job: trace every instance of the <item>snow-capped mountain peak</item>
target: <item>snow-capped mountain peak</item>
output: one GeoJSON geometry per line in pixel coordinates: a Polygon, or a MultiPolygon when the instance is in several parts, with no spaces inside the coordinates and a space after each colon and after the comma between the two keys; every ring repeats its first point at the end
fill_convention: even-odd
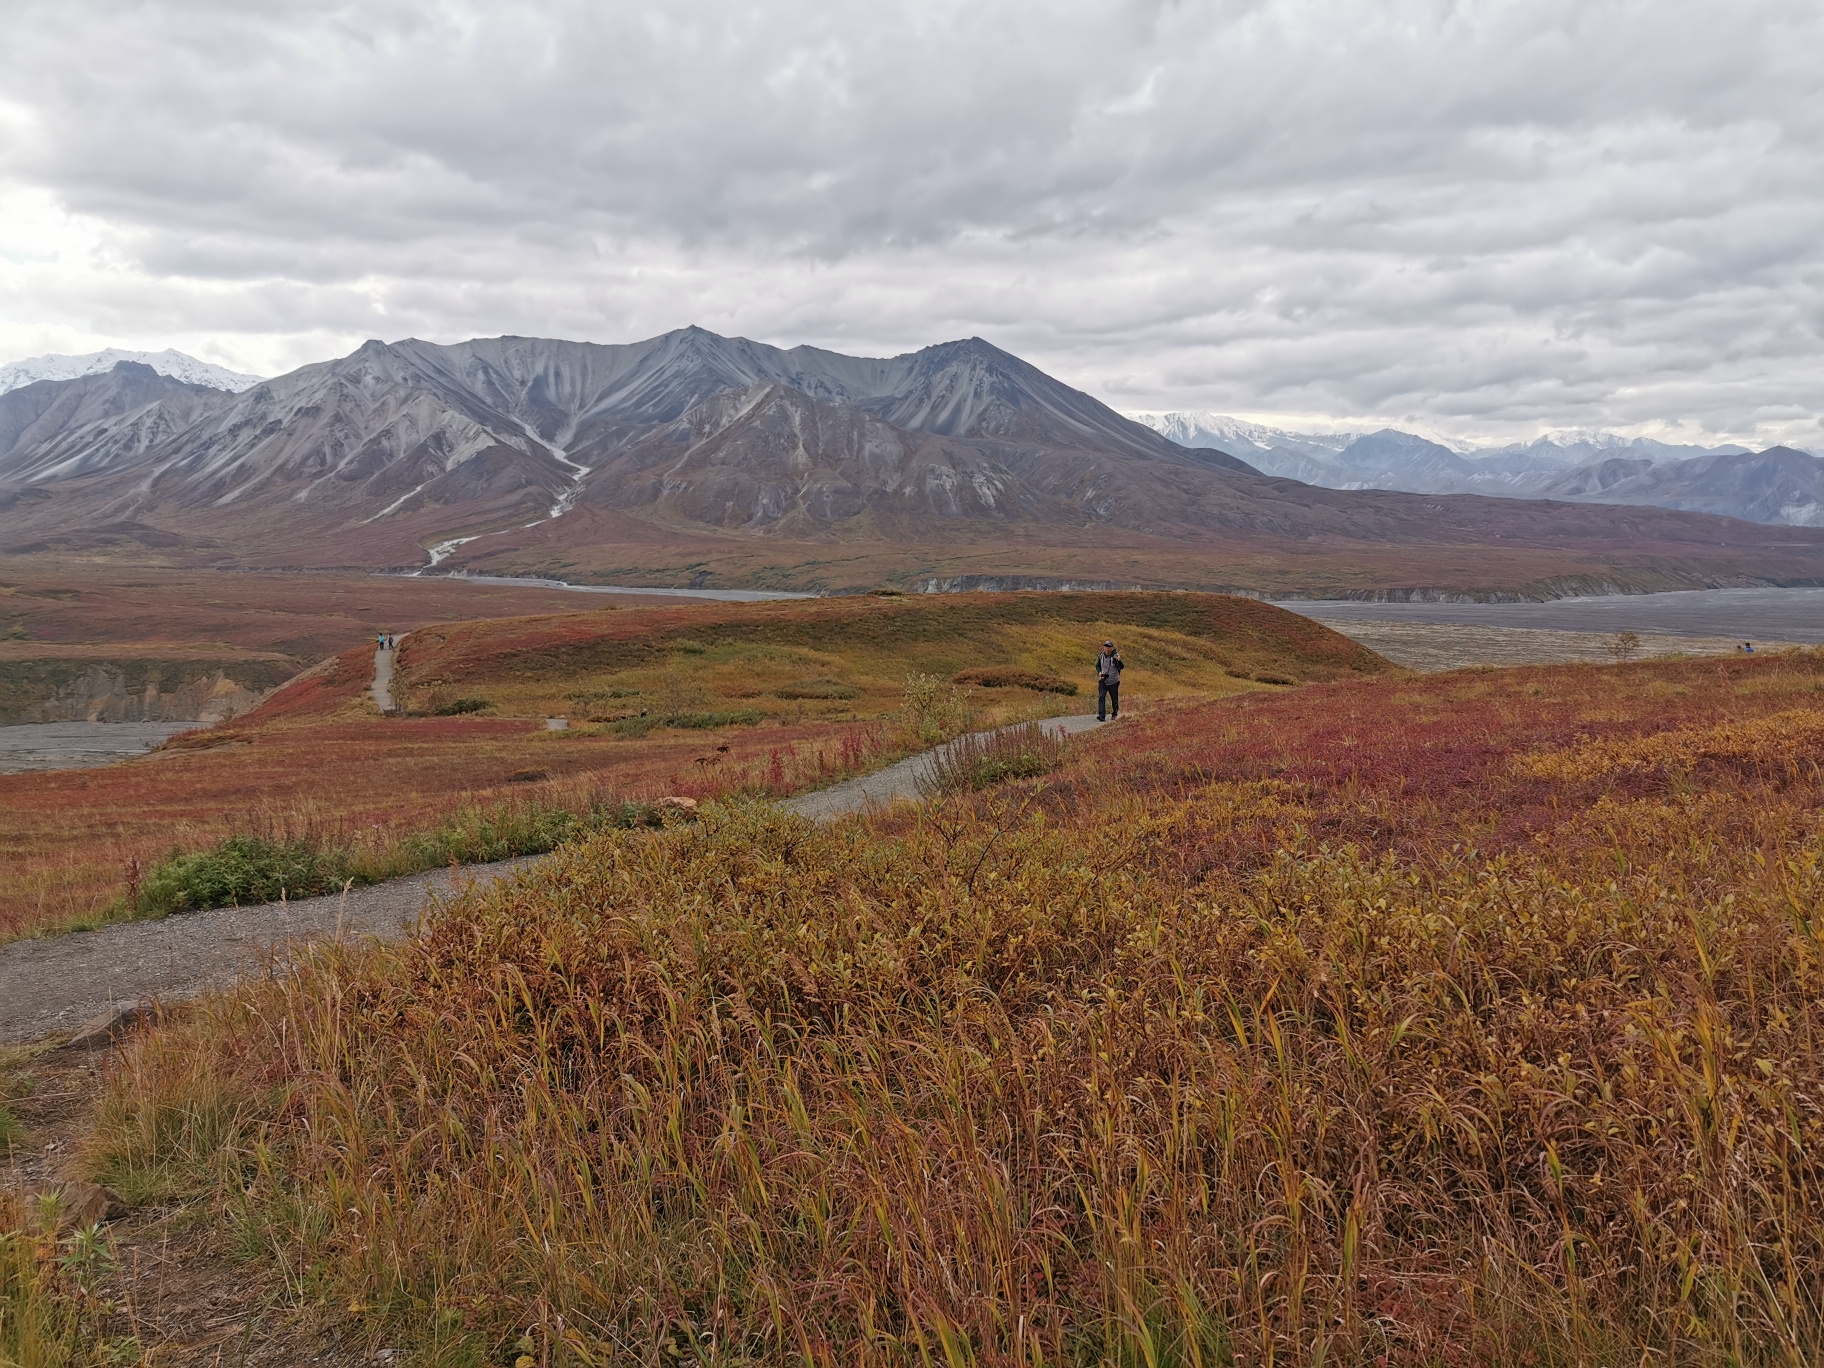
{"type": "Polygon", "coordinates": [[[160,374],[187,383],[238,393],[258,384],[264,378],[230,370],[172,349],[153,352],[109,348],[99,352],[82,355],[45,355],[0,365],[0,394],[40,381],[72,379],[109,372],[121,360],[145,364],[160,374]]]}

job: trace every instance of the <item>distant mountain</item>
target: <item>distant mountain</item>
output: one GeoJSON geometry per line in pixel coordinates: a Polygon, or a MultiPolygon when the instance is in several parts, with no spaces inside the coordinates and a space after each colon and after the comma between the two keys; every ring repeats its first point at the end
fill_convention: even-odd
{"type": "Polygon", "coordinates": [[[1265,473],[1337,489],[1384,489],[1433,494],[1473,493],[1513,498],[1545,498],[1677,508],[1778,525],[1816,525],[1815,478],[1801,461],[1762,462],[1741,445],[1683,446],[1604,433],[1560,433],[1502,447],[1451,447],[1391,428],[1368,434],[1287,432],[1208,413],[1179,412],[1129,415],[1183,444],[1227,450],[1265,473]]]}
{"type": "Polygon", "coordinates": [[[925,548],[970,545],[1017,565],[1021,547],[1068,547],[1072,575],[1141,575],[1139,555],[1271,557],[1292,548],[1309,564],[1340,564],[1376,546],[1431,547],[1455,576],[1487,563],[1491,546],[1526,574],[1600,577],[1625,560],[1620,582],[1697,583],[1719,576],[1824,579],[1824,532],[1774,538],[1763,530],[1685,513],[1386,492],[1372,487],[1389,468],[1438,484],[1478,474],[1476,463],[1442,445],[1396,431],[1311,436],[1234,431],[1251,460],[1276,452],[1318,463],[1335,488],[1270,477],[1223,448],[1185,446],[976,337],[889,358],[857,358],[809,347],[784,349],[689,328],[619,347],[509,336],[450,345],[370,341],[346,357],[302,368],[235,393],[185,384],[128,361],[101,375],[35,382],[0,399],[0,549],[73,548],[123,540],[248,564],[412,566],[625,564],[701,564],[700,548],[799,543],[793,564],[833,564],[896,545],[907,564],[930,565],[925,548]],[[602,546],[647,548],[606,558],[602,546]]]}
{"type": "Polygon", "coordinates": [[[116,433],[79,425],[0,455],[0,481],[56,482],[63,502],[101,526],[159,516],[171,524],[257,523],[265,536],[367,540],[396,528],[416,538],[427,526],[445,533],[549,521],[586,496],[591,504],[690,511],[705,526],[775,527],[791,508],[831,523],[886,492],[893,519],[1017,517],[1024,507],[1080,522],[1093,514],[1097,480],[1085,473],[1067,496],[1091,509],[1066,513],[1052,495],[1014,493],[1022,454],[1075,451],[1201,469],[1247,470],[1228,455],[1187,451],[977,338],[890,359],[853,358],[804,346],[787,351],[691,328],[632,345],[611,346],[507,337],[442,347],[418,341],[367,343],[348,357],[299,369],[200,410],[187,406],[183,432],[124,468],[109,445],[116,433]],[[756,462],[775,424],[783,424],[792,451],[779,479],[736,481],[746,495],[708,510],[700,486],[728,491],[728,460],[712,460],[711,450],[739,451],[756,462]],[[872,461],[889,449],[922,473],[889,476],[872,461]],[[837,477],[861,479],[850,495],[836,496],[837,477]]]}
{"type": "Polygon", "coordinates": [[[1759,453],[1725,452],[1682,460],[1658,461],[1615,458],[1577,467],[1540,489],[1543,497],[1664,507],[1698,512],[1721,513],[1758,523],[1811,527],[1824,526],[1824,460],[1793,448],[1777,446],[1759,453]]]}
{"type": "Polygon", "coordinates": [[[79,356],[45,355],[0,365],[0,394],[31,384],[48,380],[66,380],[110,372],[119,362],[126,361],[147,366],[161,375],[187,383],[237,393],[259,383],[260,377],[233,371],[170,349],[158,352],[133,351],[110,348],[99,352],[79,356]]]}
{"type": "Polygon", "coordinates": [[[173,437],[213,407],[231,401],[226,391],[172,379],[139,362],[119,361],[109,371],[66,380],[43,380],[0,393],[0,479],[29,483],[67,479],[112,467],[173,437]]]}

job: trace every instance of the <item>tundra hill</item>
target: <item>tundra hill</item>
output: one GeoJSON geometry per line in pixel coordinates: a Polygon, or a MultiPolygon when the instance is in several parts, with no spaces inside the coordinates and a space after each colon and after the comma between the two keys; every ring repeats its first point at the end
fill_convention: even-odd
{"type": "Polygon", "coordinates": [[[509,337],[438,346],[414,340],[380,343],[219,398],[161,400],[133,415],[38,429],[0,461],[12,549],[158,548],[198,562],[298,566],[415,567],[431,562],[524,572],[578,564],[639,564],[671,575],[747,557],[746,581],[835,588],[819,567],[844,548],[869,547],[895,583],[952,549],[999,551],[1001,574],[1023,574],[1047,547],[1081,548],[1076,575],[1117,547],[1136,547],[1143,562],[1179,561],[1168,586],[1277,585],[1291,565],[1307,591],[1313,554],[1338,556],[1389,588],[1398,547],[1428,585],[1471,547],[1507,553],[1481,564],[1510,590],[1560,572],[1638,588],[1824,579],[1824,530],[1769,529],[1672,511],[1326,489],[1267,477],[1220,451],[1184,448],[978,338],[887,359],[855,358],[807,347],[784,350],[691,328],[623,347],[509,337]]]}
{"type": "Polygon", "coordinates": [[[1373,654],[1315,622],[1252,600],[1192,594],[1017,594],[642,607],[422,626],[402,644],[393,695],[424,715],[381,717],[370,698],[374,648],[366,641],[320,661],[231,723],[179,737],[145,758],[103,769],[0,777],[0,938],[130,914],[124,871],[150,869],[175,848],[195,852],[246,835],[330,851],[346,874],[364,881],[447,863],[545,850],[595,813],[665,795],[785,794],[875,766],[970,724],[1085,710],[1090,699],[1053,693],[1052,678],[1086,687],[1096,644],[1111,634],[1123,643],[1139,711],[1164,698],[1288,692],[1280,683],[1401,673],[1373,654]],[[934,678],[919,718],[907,717],[906,678],[916,671],[934,678]],[[952,675],[995,665],[1012,679],[951,687],[952,675]],[[544,716],[576,716],[569,731],[547,732],[544,716]]]}
{"type": "Polygon", "coordinates": [[[1724,1364],[1774,1368],[1818,1361],[1824,1330],[1824,963],[1820,943],[1824,656],[1364,678],[1173,707],[1073,742],[1055,774],[821,828],[752,802],[711,806],[687,831],[600,834],[512,884],[451,902],[400,944],[326,949],[149,1031],[114,1069],[87,1175],[136,1196],[149,1236],[165,1211],[219,1211],[251,1232],[241,1279],[319,1269],[318,1304],[350,1341],[439,1362],[850,1364],[1724,1364]]]}
{"type": "Polygon", "coordinates": [[[464,698],[487,702],[499,714],[593,716],[622,725],[677,715],[822,718],[877,717],[901,706],[909,672],[948,682],[961,675],[959,703],[985,722],[1037,711],[1082,711],[1087,702],[1066,705],[1064,689],[1093,695],[1092,659],[1105,636],[1118,640],[1128,666],[1123,685],[1130,700],[1222,695],[1248,689],[1377,673],[1391,668],[1375,654],[1312,620],[1251,599],[1192,593],[1027,593],[851,598],[707,608],[593,612],[426,627],[402,644],[394,696],[417,710],[436,711],[464,698]],[[999,684],[1024,674],[1032,684],[999,684]]]}

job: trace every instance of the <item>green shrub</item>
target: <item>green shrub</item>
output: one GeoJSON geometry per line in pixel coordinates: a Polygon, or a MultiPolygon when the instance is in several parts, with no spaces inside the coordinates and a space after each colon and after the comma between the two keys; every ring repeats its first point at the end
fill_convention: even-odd
{"type": "Polygon", "coordinates": [[[691,729],[710,729],[736,725],[749,726],[758,725],[763,719],[764,715],[759,709],[747,709],[681,712],[668,715],[662,719],[664,725],[676,728],[691,729]]]}
{"type": "Polygon", "coordinates": [[[251,836],[231,836],[210,850],[188,853],[176,850],[147,872],[139,888],[135,910],[139,915],[158,917],[181,911],[276,901],[282,896],[293,898],[321,895],[340,887],[347,875],[344,858],[322,852],[306,841],[278,842],[251,836]]]}
{"type": "Polygon", "coordinates": [[[490,700],[480,697],[464,697],[441,703],[432,709],[433,715],[443,717],[478,713],[488,710],[494,706],[490,700]]]}
{"type": "Polygon", "coordinates": [[[821,678],[801,681],[783,686],[773,690],[773,696],[783,700],[849,700],[859,696],[859,688],[833,679],[821,678]]]}

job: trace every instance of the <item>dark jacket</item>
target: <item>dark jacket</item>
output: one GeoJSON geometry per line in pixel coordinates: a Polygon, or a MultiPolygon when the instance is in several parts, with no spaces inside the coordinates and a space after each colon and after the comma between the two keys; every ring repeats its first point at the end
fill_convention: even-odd
{"type": "Polygon", "coordinates": [[[1124,664],[1121,654],[1117,651],[1112,653],[1106,652],[1099,653],[1096,659],[1096,674],[1099,682],[1119,685],[1124,664]]]}

